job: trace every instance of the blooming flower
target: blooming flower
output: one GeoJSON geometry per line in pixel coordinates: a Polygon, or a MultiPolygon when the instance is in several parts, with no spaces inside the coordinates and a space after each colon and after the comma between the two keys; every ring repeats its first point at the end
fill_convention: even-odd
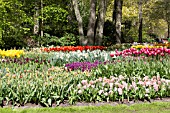
{"type": "Polygon", "coordinates": [[[118,88],[118,92],[120,96],[121,95],[123,94],[122,88],[118,88]]]}
{"type": "Polygon", "coordinates": [[[105,91],[103,90],[99,90],[98,94],[99,92],[99,96],[100,95],[105,91]]]}
{"type": "Polygon", "coordinates": [[[78,90],[78,94],[82,94],[82,90],[78,90]]]}
{"type": "Polygon", "coordinates": [[[145,92],[147,93],[151,93],[150,92],[148,88],[145,88],[145,92]]]}
{"type": "Polygon", "coordinates": [[[159,86],[157,84],[153,84],[155,85],[153,86],[156,92],[157,90],[158,92],[159,86]]]}
{"type": "Polygon", "coordinates": [[[79,84],[77,86],[79,90],[81,88],[81,84],[79,84]]]}
{"type": "Polygon", "coordinates": [[[83,80],[80,82],[84,85],[88,84],[87,83],[87,80],[83,80]]]}

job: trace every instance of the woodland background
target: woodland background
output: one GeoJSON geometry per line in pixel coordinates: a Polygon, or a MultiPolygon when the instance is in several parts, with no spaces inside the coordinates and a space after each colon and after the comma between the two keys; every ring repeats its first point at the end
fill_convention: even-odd
{"type": "Polygon", "coordinates": [[[116,44],[136,42],[153,42],[154,38],[160,37],[165,39],[170,36],[169,30],[170,24],[170,0],[0,0],[0,48],[5,49],[27,47],[50,46],[48,45],[61,46],[66,46],[89,45],[97,45],[110,46],[116,44]]]}

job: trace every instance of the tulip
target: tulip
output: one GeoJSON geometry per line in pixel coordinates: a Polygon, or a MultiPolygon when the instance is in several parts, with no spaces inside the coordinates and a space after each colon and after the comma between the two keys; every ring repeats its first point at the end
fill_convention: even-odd
{"type": "Polygon", "coordinates": [[[118,92],[120,96],[121,95],[123,94],[122,88],[118,88],[118,92]]]}
{"type": "Polygon", "coordinates": [[[165,54],[163,52],[159,55],[164,56],[165,54]]]}
{"type": "Polygon", "coordinates": [[[82,94],[82,90],[78,90],[78,94],[82,94]]]}

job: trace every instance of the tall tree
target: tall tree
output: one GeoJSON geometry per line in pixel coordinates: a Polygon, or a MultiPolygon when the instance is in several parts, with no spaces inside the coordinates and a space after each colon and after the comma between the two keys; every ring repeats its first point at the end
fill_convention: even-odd
{"type": "Polygon", "coordinates": [[[154,8],[153,6],[153,11],[151,15],[152,18],[157,19],[162,19],[166,21],[167,25],[167,32],[166,30],[167,34],[167,37],[170,37],[170,1],[168,0],[157,0],[155,3],[154,8]]]}
{"type": "Polygon", "coordinates": [[[96,16],[96,6],[97,0],[91,0],[90,10],[90,14],[88,26],[87,33],[87,37],[88,41],[86,45],[94,45],[94,40],[95,30],[96,16]]]}
{"type": "Polygon", "coordinates": [[[138,39],[139,37],[138,42],[141,43],[142,43],[142,27],[143,23],[142,12],[142,4],[143,0],[139,0],[139,4],[138,2],[139,8],[139,27],[138,32],[139,30],[138,39]]]}
{"type": "Polygon", "coordinates": [[[102,43],[103,33],[105,18],[106,11],[107,5],[107,1],[109,0],[99,0],[99,5],[98,18],[96,31],[95,40],[95,45],[101,45],[102,43]]]}
{"type": "Polygon", "coordinates": [[[167,37],[170,38],[170,1],[168,0],[164,0],[165,6],[165,10],[164,17],[167,23],[168,30],[168,34],[167,37]]]}
{"type": "Polygon", "coordinates": [[[34,34],[38,35],[39,31],[39,2],[37,1],[35,1],[35,6],[34,11],[35,9],[34,16],[34,34]]]}
{"type": "Polygon", "coordinates": [[[79,9],[77,0],[72,0],[72,2],[74,9],[77,21],[78,21],[78,30],[80,38],[79,42],[81,42],[78,44],[83,45],[84,45],[83,38],[84,40],[84,35],[83,26],[83,22],[79,9]]]}
{"type": "Polygon", "coordinates": [[[113,17],[113,23],[115,27],[114,32],[115,34],[114,35],[116,39],[116,43],[121,43],[121,27],[122,23],[121,25],[122,19],[122,12],[123,0],[115,0],[114,2],[113,17]]]}
{"type": "Polygon", "coordinates": [[[42,38],[43,36],[43,0],[41,0],[41,18],[40,29],[41,31],[40,32],[42,38]]]}

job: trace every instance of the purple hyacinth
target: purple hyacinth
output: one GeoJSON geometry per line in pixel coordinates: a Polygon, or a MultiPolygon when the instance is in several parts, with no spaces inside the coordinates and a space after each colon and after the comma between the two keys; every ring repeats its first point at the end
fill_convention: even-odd
{"type": "Polygon", "coordinates": [[[90,62],[75,62],[67,64],[64,66],[67,67],[67,68],[72,70],[76,70],[80,69],[82,71],[88,70],[89,71],[93,68],[97,67],[99,64],[102,64],[102,62],[96,61],[92,63],[90,62]]]}

